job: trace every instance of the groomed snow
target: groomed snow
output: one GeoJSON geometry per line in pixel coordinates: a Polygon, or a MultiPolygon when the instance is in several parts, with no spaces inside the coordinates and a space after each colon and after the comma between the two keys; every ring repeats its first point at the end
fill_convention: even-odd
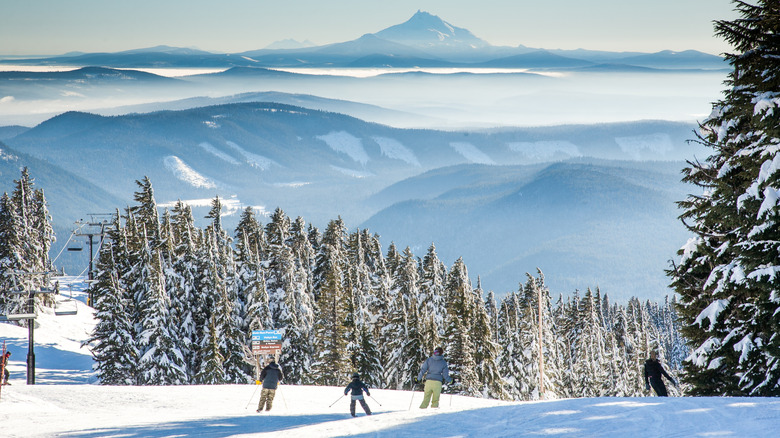
{"type": "Polygon", "coordinates": [[[362,144],[362,140],[344,131],[334,131],[324,135],[316,136],[316,138],[323,141],[334,151],[346,154],[354,161],[364,165],[368,162],[369,158],[362,144]]]}
{"type": "Polygon", "coordinates": [[[471,162],[478,164],[494,165],[496,163],[491,158],[471,143],[463,142],[451,142],[450,145],[455,151],[471,162]]]}
{"type": "Polygon", "coordinates": [[[257,168],[261,170],[267,170],[273,165],[280,166],[275,161],[271,159],[258,154],[251,153],[232,141],[226,141],[227,145],[240,153],[245,159],[248,164],[253,167],[257,168]]]}
{"type": "Polygon", "coordinates": [[[166,156],[164,160],[165,167],[169,169],[176,178],[197,188],[202,188],[211,189],[216,188],[216,184],[210,179],[202,175],[193,169],[176,156],[166,156]]]}
{"type": "Polygon", "coordinates": [[[394,139],[377,136],[371,137],[380,147],[382,154],[392,159],[397,159],[413,165],[417,167],[422,167],[414,152],[405,146],[400,142],[394,139]]]}
{"type": "Polygon", "coordinates": [[[76,303],[67,301],[61,305],[78,305],[78,315],[57,317],[50,311],[40,314],[35,332],[36,385],[25,385],[25,357],[27,350],[27,329],[0,322],[0,337],[7,342],[13,354],[10,367],[12,385],[3,387],[0,396],[0,428],[4,437],[263,437],[475,437],[605,437],[775,437],[780,423],[780,398],[592,398],[513,403],[467,397],[443,395],[440,409],[418,409],[423,394],[409,391],[373,390],[367,402],[376,415],[366,417],[358,404],[358,418],[349,417],[349,401],[341,387],[281,386],[270,412],[255,413],[259,392],[254,384],[238,385],[156,387],[117,387],[92,384],[91,357],[81,343],[94,325],[91,310],[84,304],[83,281],[69,276],[62,283],[74,283],[76,303]]]}
{"type": "Polygon", "coordinates": [[[208,142],[202,142],[198,145],[207,152],[213,155],[222,160],[234,165],[240,164],[239,161],[222,151],[216,148],[208,142]]]}

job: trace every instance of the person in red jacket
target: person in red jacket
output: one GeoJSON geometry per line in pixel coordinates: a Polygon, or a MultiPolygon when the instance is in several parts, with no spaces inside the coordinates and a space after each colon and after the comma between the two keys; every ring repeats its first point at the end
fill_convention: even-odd
{"type": "Polygon", "coordinates": [[[8,370],[8,361],[11,355],[11,351],[7,351],[0,359],[0,361],[2,361],[1,365],[3,370],[3,377],[2,384],[4,385],[8,385],[9,383],[8,381],[10,374],[8,370]]]}
{"type": "Polygon", "coordinates": [[[646,390],[649,390],[651,386],[659,397],[664,397],[668,396],[667,390],[661,376],[665,376],[674,386],[677,386],[677,382],[666,372],[660,362],[658,361],[656,352],[652,351],[650,354],[650,358],[646,360],[644,368],[644,376],[646,384],[646,390]]]}

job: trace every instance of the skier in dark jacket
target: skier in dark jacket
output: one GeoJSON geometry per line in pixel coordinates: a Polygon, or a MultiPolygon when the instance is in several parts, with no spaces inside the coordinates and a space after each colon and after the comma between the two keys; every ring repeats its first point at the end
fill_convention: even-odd
{"type": "Polygon", "coordinates": [[[263,387],[261,394],[257,412],[261,412],[265,408],[266,411],[270,411],[278,384],[283,378],[283,373],[279,366],[275,363],[275,359],[271,357],[269,364],[260,372],[260,379],[262,382],[263,387]]]}
{"type": "Polygon", "coordinates": [[[646,390],[650,390],[651,385],[658,397],[664,397],[668,396],[667,390],[661,376],[665,376],[674,386],[677,386],[677,382],[665,371],[661,363],[657,359],[657,353],[653,350],[650,354],[650,358],[646,360],[644,367],[644,376],[646,384],[646,390]]]}
{"type": "Polygon", "coordinates": [[[424,398],[419,408],[426,409],[430,403],[432,408],[438,408],[441,391],[444,383],[452,384],[452,380],[449,376],[448,364],[443,357],[443,349],[437,346],[432,356],[426,359],[421,368],[417,378],[414,380],[417,384],[425,378],[424,394],[424,398]]]}
{"type": "Polygon", "coordinates": [[[373,415],[363,396],[363,391],[365,391],[366,395],[371,396],[367,386],[360,380],[360,375],[357,373],[353,373],[351,383],[344,389],[344,395],[347,395],[351,389],[351,395],[350,412],[353,417],[356,417],[356,401],[359,401],[363,409],[367,415],[373,415]]]}

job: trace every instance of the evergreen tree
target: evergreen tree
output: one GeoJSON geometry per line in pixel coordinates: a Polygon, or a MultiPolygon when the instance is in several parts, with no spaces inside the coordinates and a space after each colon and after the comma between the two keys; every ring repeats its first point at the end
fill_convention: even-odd
{"type": "Polygon", "coordinates": [[[142,316],[140,336],[138,340],[140,357],[138,367],[140,383],[151,385],[171,385],[188,383],[185,367],[184,358],[177,346],[169,311],[170,305],[167,293],[164,288],[162,257],[159,251],[153,253],[148,247],[144,251],[142,257],[145,272],[140,277],[144,279],[145,287],[141,290],[143,295],[138,301],[142,307],[140,311],[142,316]]]}
{"type": "Polygon", "coordinates": [[[725,55],[734,70],[729,75],[724,99],[716,103],[711,114],[701,125],[699,141],[713,149],[713,154],[703,162],[690,162],[683,180],[705,189],[704,194],[690,196],[679,204],[685,211],[680,217],[696,236],[678,252],[683,258],[669,272],[673,286],[680,296],[680,315],[683,321],[682,330],[693,350],[689,359],[684,362],[684,381],[691,385],[692,395],[771,396],[780,395],[780,338],[776,335],[780,321],[780,279],[777,255],[780,250],[780,209],[777,204],[780,185],[780,86],[780,36],[777,31],[780,24],[780,3],[774,0],[759,0],[754,4],[738,1],[733,2],[741,18],[716,22],[716,33],[732,45],[736,52],[725,55]]]}
{"type": "Polygon", "coordinates": [[[314,340],[315,354],[312,365],[312,377],[317,384],[338,386],[346,383],[352,367],[347,349],[347,331],[345,324],[347,317],[347,306],[345,302],[346,232],[343,222],[339,219],[330,221],[322,239],[315,271],[315,285],[320,286],[316,304],[317,313],[314,325],[314,340]]]}
{"type": "Polygon", "coordinates": [[[106,230],[106,240],[99,253],[96,268],[95,282],[91,286],[95,298],[93,304],[95,311],[96,324],[87,342],[91,347],[91,351],[95,361],[94,368],[101,385],[132,385],[137,383],[137,368],[139,356],[135,338],[135,333],[128,309],[130,303],[121,279],[121,264],[116,259],[121,256],[122,248],[118,246],[122,240],[118,213],[113,222],[106,230]]]}
{"type": "Polygon", "coordinates": [[[445,323],[444,342],[451,376],[454,380],[454,384],[449,387],[448,391],[473,396],[479,395],[481,387],[476,371],[475,348],[471,325],[475,311],[474,296],[466,267],[463,261],[460,257],[453,265],[448,274],[446,286],[446,303],[447,315],[445,323]]]}
{"type": "MultiPolygon", "coordinates": [[[[506,399],[507,397],[498,366],[499,346],[495,341],[494,328],[487,310],[490,305],[483,301],[481,283],[478,279],[478,285],[474,292],[476,305],[473,326],[473,332],[476,336],[475,345],[475,360],[477,368],[477,377],[482,386],[481,393],[484,398],[506,399]]],[[[495,301],[491,305],[495,309],[495,301]]]]}
{"type": "Polygon", "coordinates": [[[195,377],[196,383],[203,384],[223,384],[226,380],[225,371],[223,365],[224,359],[221,353],[221,349],[219,345],[219,337],[216,326],[215,317],[210,320],[199,354],[203,358],[200,363],[200,367],[195,377]]]}

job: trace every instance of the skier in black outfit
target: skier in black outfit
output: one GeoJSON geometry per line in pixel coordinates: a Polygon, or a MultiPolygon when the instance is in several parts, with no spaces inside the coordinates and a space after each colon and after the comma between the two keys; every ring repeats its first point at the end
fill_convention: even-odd
{"type": "Polygon", "coordinates": [[[271,410],[274,397],[279,383],[284,377],[282,371],[279,366],[275,363],[275,359],[271,358],[269,364],[261,371],[260,378],[263,386],[257,412],[262,412],[265,407],[266,412],[271,410]]]}
{"type": "Polygon", "coordinates": [[[371,396],[367,386],[361,381],[358,373],[352,373],[352,382],[344,389],[344,395],[347,395],[351,388],[351,395],[350,412],[353,417],[356,417],[355,408],[356,410],[356,401],[359,401],[362,407],[367,415],[373,415],[363,396],[363,391],[365,391],[366,395],[371,396]]]}
{"type": "Polygon", "coordinates": [[[668,396],[667,390],[661,376],[665,376],[674,386],[677,386],[677,382],[665,371],[661,363],[657,359],[657,353],[653,350],[650,354],[650,358],[646,360],[644,367],[644,374],[646,385],[646,390],[650,390],[651,385],[658,397],[664,397],[668,396]]]}

